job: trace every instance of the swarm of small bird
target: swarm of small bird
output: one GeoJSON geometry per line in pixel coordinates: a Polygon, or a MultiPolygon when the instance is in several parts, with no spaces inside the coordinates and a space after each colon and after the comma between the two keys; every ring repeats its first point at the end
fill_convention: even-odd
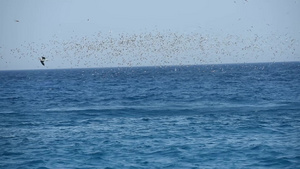
{"type": "Polygon", "coordinates": [[[287,34],[283,36],[273,35],[267,36],[263,36],[255,34],[249,34],[245,36],[226,34],[219,36],[201,33],[201,30],[193,32],[181,32],[169,30],[152,30],[136,33],[127,33],[122,32],[114,33],[111,31],[105,33],[99,32],[89,36],[72,36],[67,39],[62,39],[55,35],[48,42],[42,43],[30,42],[32,43],[25,43],[19,47],[11,50],[11,54],[17,58],[30,58],[34,61],[36,57],[39,57],[41,65],[45,66],[46,58],[51,58],[51,62],[62,63],[56,66],[66,67],[65,65],[72,67],[104,67],[113,66],[117,67],[130,66],[151,66],[184,65],[190,65],[212,63],[220,63],[233,62],[242,63],[246,58],[254,61],[266,55],[272,58],[283,55],[290,56],[294,54],[298,42],[287,34]]]}

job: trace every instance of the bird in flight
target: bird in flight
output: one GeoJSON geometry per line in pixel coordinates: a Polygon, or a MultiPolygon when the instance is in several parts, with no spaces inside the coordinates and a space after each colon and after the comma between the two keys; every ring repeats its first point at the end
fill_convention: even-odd
{"type": "Polygon", "coordinates": [[[44,57],[40,57],[42,58],[39,58],[42,65],[45,66],[44,61],[45,63],[46,58],[44,57]]]}

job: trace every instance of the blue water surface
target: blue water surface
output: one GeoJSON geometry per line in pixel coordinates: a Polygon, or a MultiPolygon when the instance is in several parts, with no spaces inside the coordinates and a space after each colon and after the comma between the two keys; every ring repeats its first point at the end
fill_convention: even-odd
{"type": "Polygon", "coordinates": [[[300,168],[300,63],[295,61],[290,63],[231,64],[225,65],[179,66],[157,67],[115,68],[50,70],[4,71],[0,71],[0,168],[12,169],[17,168],[157,168],[300,168]]]}

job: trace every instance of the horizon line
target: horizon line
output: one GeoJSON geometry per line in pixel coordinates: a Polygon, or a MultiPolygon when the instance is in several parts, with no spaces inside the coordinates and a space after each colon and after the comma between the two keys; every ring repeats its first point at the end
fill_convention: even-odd
{"type": "Polygon", "coordinates": [[[99,67],[79,67],[71,68],[73,67],[67,68],[55,68],[43,69],[39,68],[35,69],[0,69],[0,71],[26,71],[45,70],[67,70],[84,69],[111,69],[130,68],[149,68],[154,67],[158,68],[171,67],[181,67],[200,66],[204,66],[223,65],[234,65],[253,64],[264,64],[289,63],[295,63],[299,62],[300,64],[300,61],[280,61],[276,62],[276,61],[271,62],[267,61],[269,62],[249,62],[231,63],[211,63],[195,64],[191,64],[173,65],[162,65],[136,66],[117,66],[99,67]]]}

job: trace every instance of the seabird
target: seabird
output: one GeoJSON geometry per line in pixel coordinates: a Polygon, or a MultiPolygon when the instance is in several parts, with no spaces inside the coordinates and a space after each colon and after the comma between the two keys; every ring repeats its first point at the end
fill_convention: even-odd
{"type": "Polygon", "coordinates": [[[44,57],[40,57],[42,58],[39,58],[42,65],[45,66],[44,61],[47,59],[44,57]]]}

